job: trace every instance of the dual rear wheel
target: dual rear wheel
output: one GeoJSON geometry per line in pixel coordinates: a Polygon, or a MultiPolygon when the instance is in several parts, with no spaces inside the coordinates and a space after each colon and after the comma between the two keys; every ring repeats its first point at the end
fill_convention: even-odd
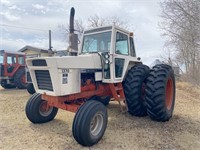
{"type": "Polygon", "coordinates": [[[173,109],[174,111],[175,97],[175,80],[174,73],[171,67],[165,64],[162,64],[154,66],[151,70],[147,66],[140,64],[133,67],[128,71],[124,84],[124,90],[126,98],[126,100],[128,108],[128,112],[132,115],[141,117],[142,116],[149,115],[151,119],[158,121],[167,121],[172,117],[173,109]]]}

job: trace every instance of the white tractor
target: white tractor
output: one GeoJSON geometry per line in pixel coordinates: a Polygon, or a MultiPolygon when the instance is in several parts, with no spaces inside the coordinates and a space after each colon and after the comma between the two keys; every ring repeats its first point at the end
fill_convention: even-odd
{"type": "MultiPolygon", "coordinates": [[[[110,100],[114,100],[119,102],[121,108],[126,107],[128,112],[132,115],[139,117],[149,115],[152,120],[166,122],[172,117],[175,101],[175,80],[173,71],[171,67],[163,64],[154,66],[151,70],[145,65],[136,56],[133,37],[132,33],[116,26],[106,26],[85,31],[82,40],[77,56],[49,57],[27,59],[27,64],[36,92],[28,101],[26,107],[26,114],[28,119],[34,123],[44,123],[53,120],[57,113],[58,108],[73,112],[76,112],[72,127],[73,136],[78,143],[85,146],[91,146],[95,144],[101,139],[105,132],[108,120],[107,110],[105,105],[108,105],[110,100]],[[122,107],[121,103],[126,104],[122,107]]],[[[77,35],[73,34],[74,29],[73,26],[74,10],[72,7],[70,19],[70,34],[71,48],[76,49],[78,44],[77,35]]]]}

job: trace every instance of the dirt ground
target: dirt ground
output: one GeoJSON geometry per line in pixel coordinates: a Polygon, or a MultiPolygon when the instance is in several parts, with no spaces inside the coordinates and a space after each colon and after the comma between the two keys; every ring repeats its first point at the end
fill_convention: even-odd
{"type": "Polygon", "coordinates": [[[24,109],[25,109],[26,102],[30,96],[25,90],[11,89],[13,90],[7,90],[0,88],[0,149],[5,150],[27,150],[32,149],[37,150],[58,149],[62,150],[79,149],[99,149],[110,150],[110,149],[139,150],[196,150],[200,148],[200,89],[194,88],[192,86],[185,83],[177,83],[177,92],[175,109],[173,117],[170,121],[163,123],[151,121],[149,117],[144,117],[140,118],[131,116],[127,113],[121,113],[119,107],[116,102],[111,102],[108,107],[109,119],[107,128],[102,140],[97,144],[89,148],[80,146],[73,138],[71,130],[74,114],[66,111],[60,110],[54,120],[48,123],[42,124],[33,124],[26,118],[24,109]]]}

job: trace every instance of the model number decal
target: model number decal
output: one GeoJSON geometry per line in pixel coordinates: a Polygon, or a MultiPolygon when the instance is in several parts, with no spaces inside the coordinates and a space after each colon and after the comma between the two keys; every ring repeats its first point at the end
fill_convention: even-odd
{"type": "Polygon", "coordinates": [[[67,73],[63,73],[62,76],[62,82],[63,84],[67,84],[68,82],[68,74],[67,73]]]}
{"type": "Polygon", "coordinates": [[[69,73],[69,69],[62,69],[62,73],[64,74],[65,73],[69,73]]]}

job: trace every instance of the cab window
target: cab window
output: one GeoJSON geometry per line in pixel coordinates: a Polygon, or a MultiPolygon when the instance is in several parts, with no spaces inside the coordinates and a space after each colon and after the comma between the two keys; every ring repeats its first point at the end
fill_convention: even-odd
{"type": "Polygon", "coordinates": [[[125,34],[118,32],[117,32],[116,36],[116,40],[115,53],[118,54],[124,55],[128,55],[128,50],[129,52],[128,45],[128,36],[125,34]]]}
{"type": "Polygon", "coordinates": [[[130,52],[131,56],[136,57],[135,49],[134,42],[132,37],[130,37],[130,52]]]}
{"type": "Polygon", "coordinates": [[[3,62],[3,55],[0,54],[0,64],[4,63],[3,62]]]}
{"type": "Polygon", "coordinates": [[[8,55],[7,58],[7,64],[16,64],[16,56],[8,55]]]}
{"type": "Polygon", "coordinates": [[[25,64],[24,60],[24,56],[18,56],[18,63],[22,65],[25,64]]]}

